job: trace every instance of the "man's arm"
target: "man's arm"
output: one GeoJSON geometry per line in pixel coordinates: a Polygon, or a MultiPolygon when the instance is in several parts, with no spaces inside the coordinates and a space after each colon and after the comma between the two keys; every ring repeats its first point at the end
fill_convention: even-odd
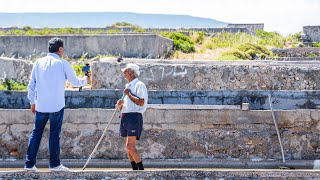
{"type": "Polygon", "coordinates": [[[29,100],[31,107],[31,111],[34,115],[35,113],[35,94],[36,94],[35,92],[36,84],[35,71],[36,67],[35,69],[36,64],[34,64],[32,69],[31,76],[30,80],[28,84],[28,96],[27,96],[29,100]]]}
{"type": "Polygon", "coordinates": [[[71,85],[76,86],[78,87],[83,86],[87,84],[88,80],[90,80],[90,77],[88,76],[82,78],[78,78],[72,68],[69,62],[65,61],[64,64],[64,69],[66,77],[66,78],[69,82],[71,85]]]}

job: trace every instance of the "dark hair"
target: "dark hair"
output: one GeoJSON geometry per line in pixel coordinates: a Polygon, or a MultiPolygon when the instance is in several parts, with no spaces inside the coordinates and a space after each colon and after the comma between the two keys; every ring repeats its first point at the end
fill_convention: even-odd
{"type": "Polygon", "coordinates": [[[49,40],[48,44],[49,52],[52,53],[58,52],[59,48],[60,48],[61,46],[62,48],[64,43],[62,39],[58,38],[53,38],[49,40]]]}

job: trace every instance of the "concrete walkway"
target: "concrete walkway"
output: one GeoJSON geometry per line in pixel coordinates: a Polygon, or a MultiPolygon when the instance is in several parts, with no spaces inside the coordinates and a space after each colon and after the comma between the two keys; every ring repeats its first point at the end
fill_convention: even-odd
{"type": "MultiPolygon", "coordinates": [[[[284,163],[280,160],[270,159],[268,160],[256,159],[195,159],[143,159],[143,161],[145,168],[158,169],[168,168],[181,169],[189,168],[187,169],[202,168],[216,168],[249,169],[280,169],[286,167],[285,169],[301,169],[320,170],[320,160],[288,160],[284,163]]],[[[88,164],[86,168],[115,168],[113,169],[125,168],[129,169],[131,166],[127,159],[122,159],[118,160],[102,159],[91,159],[90,163],[88,164]]],[[[0,162],[0,169],[22,169],[24,165],[24,159],[2,159],[0,162]]],[[[78,169],[83,167],[87,159],[62,159],[61,163],[67,167],[74,169],[78,169]]],[[[46,168],[50,165],[47,159],[41,159],[37,161],[36,167],[41,168],[46,168]]]]}
{"type": "Polygon", "coordinates": [[[0,179],[222,179],[290,179],[320,179],[320,170],[290,170],[268,169],[148,169],[148,168],[144,171],[134,171],[126,169],[88,169],[84,171],[80,169],[72,169],[72,172],[63,172],[59,173],[55,172],[48,172],[48,169],[40,169],[40,172],[27,172],[23,170],[12,169],[4,169],[5,171],[0,170],[0,179]]]}

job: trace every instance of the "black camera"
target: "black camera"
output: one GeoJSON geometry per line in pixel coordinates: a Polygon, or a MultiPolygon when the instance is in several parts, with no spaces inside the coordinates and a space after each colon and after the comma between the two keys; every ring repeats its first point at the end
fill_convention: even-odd
{"type": "MultiPolygon", "coordinates": [[[[86,76],[90,76],[91,75],[90,72],[91,74],[90,67],[89,63],[86,63],[84,67],[82,67],[82,71],[85,75],[86,76]]],[[[83,86],[79,87],[79,91],[82,91],[82,87],[83,86]]]]}
{"type": "Polygon", "coordinates": [[[86,66],[82,67],[82,73],[83,71],[86,76],[90,76],[90,66],[88,62],[87,64],[84,65],[86,66]]]}

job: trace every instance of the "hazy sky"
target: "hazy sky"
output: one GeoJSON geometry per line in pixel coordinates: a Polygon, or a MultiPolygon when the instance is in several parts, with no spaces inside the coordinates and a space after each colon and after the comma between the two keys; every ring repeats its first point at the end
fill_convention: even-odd
{"type": "Polygon", "coordinates": [[[265,23],[265,30],[270,31],[277,31],[286,34],[302,31],[302,26],[311,25],[320,25],[320,0],[49,0],[0,0],[0,12],[131,12],[142,13],[165,14],[173,14],[188,15],[209,18],[231,23],[265,23]]]}

